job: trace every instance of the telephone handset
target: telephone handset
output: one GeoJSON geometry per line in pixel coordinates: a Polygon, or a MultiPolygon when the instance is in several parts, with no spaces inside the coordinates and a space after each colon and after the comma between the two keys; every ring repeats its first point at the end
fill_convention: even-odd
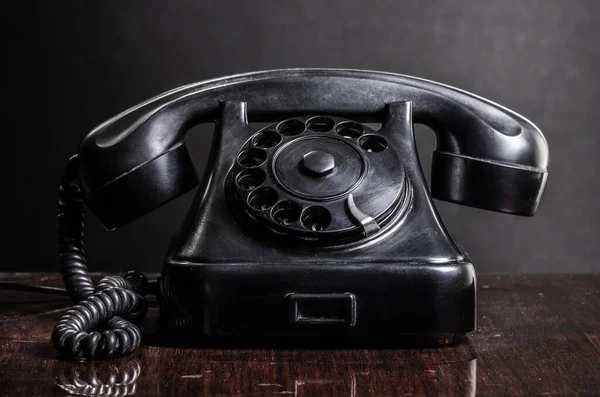
{"type": "Polygon", "coordinates": [[[100,125],[85,137],[77,155],[67,163],[60,191],[59,216],[60,262],[67,290],[77,305],[62,317],[51,336],[56,349],[66,357],[105,358],[131,353],[140,343],[140,331],[133,323],[141,321],[146,310],[144,293],[157,293],[160,304],[160,324],[166,338],[194,345],[210,339],[253,337],[395,337],[404,335],[446,337],[475,330],[475,271],[465,252],[450,238],[438,215],[431,197],[480,208],[522,215],[534,215],[547,179],[548,146],[540,130],[527,119],[494,103],[461,90],[422,79],[390,73],[333,69],[291,69],[250,73],[211,80],[174,89],[130,109],[100,125]],[[107,229],[119,228],[198,185],[198,180],[183,138],[192,125],[215,121],[216,130],[207,170],[190,212],[171,245],[158,282],[148,282],[139,271],[105,278],[95,287],[89,277],[83,247],[82,207],[85,202],[107,229]],[[413,135],[413,122],[428,125],[438,136],[433,159],[431,185],[427,187],[419,163],[413,135]],[[274,123],[254,132],[247,120],[274,123]],[[378,131],[363,123],[382,122],[378,131]]]}

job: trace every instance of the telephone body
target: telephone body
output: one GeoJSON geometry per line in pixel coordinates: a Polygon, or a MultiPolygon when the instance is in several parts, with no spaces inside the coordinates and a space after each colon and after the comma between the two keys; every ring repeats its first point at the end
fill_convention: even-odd
{"type": "MultiPolygon", "coordinates": [[[[161,327],[173,340],[194,342],[212,338],[289,337],[348,337],[449,336],[471,332],[476,328],[476,274],[468,255],[453,240],[438,215],[432,197],[469,206],[522,215],[534,215],[547,180],[548,146],[540,130],[527,119],[490,101],[452,87],[417,78],[390,73],[334,69],[286,69],[251,73],[215,79],[174,89],[117,115],[88,134],[67,169],[63,186],[71,186],[108,229],[121,227],[195,187],[199,183],[183,137],[193,125],[215,121],[216,129],[206,171],[186,220],[172,242],[157,285],[161,314],[161,327]],[[429,188],[422,173],[415,144],[413,122],[428,125],[438,136],[429,188]],[[247,120],[273,123],[255,132],[247,120]],[[364,124],[383,123],[378,131],[364,124]]],[[[53,336],[55,346],[92,357],[103,334],[91,337],[87,330],[67,327],[66,319],[53,336]]],[[[67,290],[84,271],[73,247],[62,264],[67,290]]],[[[103,329],[114,330],[118,340],[123,322],[140,315],[138,309],[105,312],[119,317],[103,329]]],[[[110,285],[105,291],[122,290],[142,294],[133,276],[110,285]]],[[[142,304],[124,292],[120,296],[133,306],[142,304]]],[[[76,291],[71,294],[78,303],[85,299],[76,291]]],[[[95,295],[88,285],[87,300],[95,295]]],[[[90,327],[107,320],[90,321],[90,327]]]]}

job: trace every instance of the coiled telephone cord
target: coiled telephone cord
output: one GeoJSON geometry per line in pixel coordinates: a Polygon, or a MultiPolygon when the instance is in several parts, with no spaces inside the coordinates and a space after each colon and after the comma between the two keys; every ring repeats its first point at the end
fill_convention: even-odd
{"type": "Polygon", "coordinates": [[[105,276],[95,287],[88,273],[84,248],[84,207],[83,194],[77,180],[77,156],[73,156],[67,164],[59,191],[58,216],[58,230],[59,260],[64,283],[68,294],[76,305],[66,312],[56,324],[51,337],[54,346],[61,356],[68,358],[102,359],[122,356],[130,354],[141,344],[141,331],[136,325],[142,321],[147,311],[147,304],[143,296],[148,292],[148,281],[142,273],[135,271],[129,271],[123,276],[105,276]]]}

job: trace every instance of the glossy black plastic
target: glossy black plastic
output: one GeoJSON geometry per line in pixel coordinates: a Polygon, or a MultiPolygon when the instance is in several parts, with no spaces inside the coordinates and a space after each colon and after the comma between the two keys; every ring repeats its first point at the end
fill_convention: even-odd
{"type": "Polygon", "coordinates": [[[246,104],[238,102],[223,102],[220,123],[214,137],[213,166],[181,232],[174,240],[163,271],[163,325],[180,338],[199,336],[272,336],[341,334],[348,336],[389,335],[444,335],[465,333],[475,328],[475,271],[463,251],[453,242],[437,216],[422,175],[414,143],[410,102],[399,102],[387,105],[382,127],[378,134],[386,139],[402,161],[410,186],[410,210],[397,212],[394,218],[376,234],[351,243],[315,245],[291,235],[281,237],[247,217],[235,198],[227,197],[227,176],[242,144],[254,133],[246,121],[246,104]],[[321,312],[322,323],[290,322],[290,295],[313,295],[316,302],[331,294],[352,294],[355,298],[355,313],[352,321],[333,306],[328,316],[321,312]]]}
{"type": "Polygon", "coordinates": [[[170,91],[129,110],[102,124],[85,138],[79,151],[80,177],[89,205],[108,229],[121,226],[194,187],[197,178],[182,139],[189,128],[198,123],[216,121],[217,126],[207,172],[180,233],[173,240],[161,276],[161,323],[171,337],[194,341],[211,336],[317,336],[327,334],[351,336],[444,335],[467,333],[475,328],[475,271],[466,254],[451,238],[437,214],[420,167],[413,134],[413,121],[430,126],[436,132],[438,143],[433,162],[431,193],[438,198],[471,206],[531,216],[538,206],[547,176],[548,148],[542,133],[528,120],[498,105],[458,89],[420,79],[388,73],[329,69],[295,69],[252,73],[202,82],[170,91]],[[379,155],[392,156],[385,161],[393,172],[353,173],[364,166],[373,171],[379,155]],[[256,133],[247,120],[287,123],[283,129],[269,128],[256,133]],[[383,122],[380,131],[370,131],[362,122],[383,122]],[[355,188],[369,180],[376,181],[372,189],[355,188]],[[316,225],[308,214],[327,220],[316,225]],[[278,163],[277,156],[287,147],[284,159],[278,163]],[[348,205],[333,207],[332,199],[348,205]],[[274,209],[286,209],[287,219],[274,209]],[[258,193],[262,200],[252,201],[258,193]]]}

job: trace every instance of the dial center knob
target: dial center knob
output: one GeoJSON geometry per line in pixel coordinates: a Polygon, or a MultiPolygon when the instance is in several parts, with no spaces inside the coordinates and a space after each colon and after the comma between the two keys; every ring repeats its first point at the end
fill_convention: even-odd
{"type": "Polygon", "coordinates": [[[313,175],[318,177],[322,177],[326,175],[331,173],[334,169],[335,165],[335,158],[329,153],[318,150],[312,150],[304,155],[302,159],[302,165],[303,169],[313,175]]]}
{"type": "Polygon", "coordinates": [[[291,140],[288,144],[283,146],[275,153],[272,163],[273,174],[280,185],[288,191],[295,195],[312,200],[328,200],[346,194],[356,187],[362,179],[367,168],[365,162],[358,151],[348,142],[337,137],[317,136],[308,136],[291,140]]]}

